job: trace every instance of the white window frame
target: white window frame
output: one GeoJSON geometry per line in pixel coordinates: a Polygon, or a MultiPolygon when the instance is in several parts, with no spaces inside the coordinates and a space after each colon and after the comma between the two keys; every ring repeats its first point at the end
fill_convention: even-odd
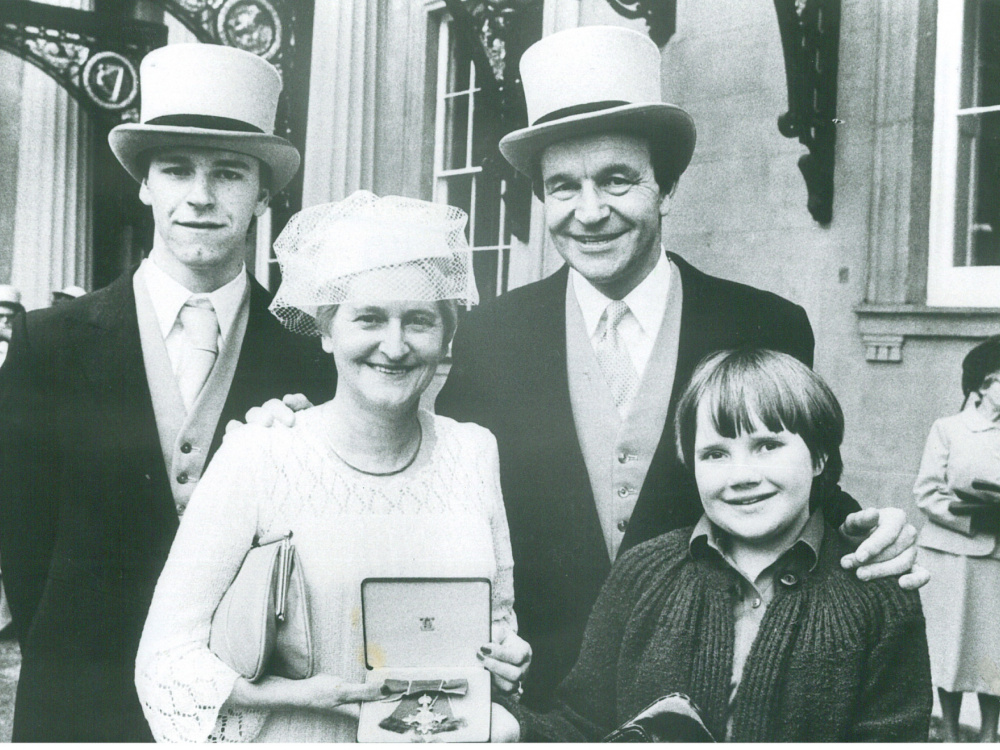
{"type": "MultiPolygon", "coordinates": [[[[933,139],[927,299],[928,306],[967,307],[1000,307],[1000,266],[954,266],[959,148],[959,118],[1000,111],[1000,106],[962,108],[965,13],[979,0],[961,0],[957,2],[938,0],[934,134],[933,139]]],[[[969,210],[974,210],[975,200],[969,199],[969,210]]],[[[970,196],[974,196],[975,186],[970,186],[970,196]]]]}
{"type": "Polygon", "coordinates": [[[475,134],[474,127],[476,93],[482,90],[476,83],[476,71],[474,63],[470,61],[469,85],[467,89],[451,92],[446,92],[449,69],[451,18],[446,12],[438,12],[436,16],[431,15],[431,22],[437,22],[437,70],[435,96],[436,105],[435,113],[433,185],[433,202],[448,203],[448,183],[451,178],[471,175],[470,207],[467,234],[473,252],[492,251],[497,252],[497,271],[495,287],[498,296],[506,292],[509,284],[509,275],[505,280],[505,269],[509,267],[512,244],[503,242],[506,231],[506,205],[503,199],[506,189],[506,181],[501,181],[498,231],[495,244],[475,245],[477,194],[477,178],[483,167],[471,164],[475,134]],[[466,129],[465,164],[457,168],[445,169],[445,145],[447,106],[448,100],[465,95],[469,97],[466,129]]]}

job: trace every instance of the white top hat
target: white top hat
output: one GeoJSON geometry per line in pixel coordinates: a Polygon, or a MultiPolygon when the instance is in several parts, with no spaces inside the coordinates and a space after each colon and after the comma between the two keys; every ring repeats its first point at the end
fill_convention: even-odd
{"type": "Polygon", "coordinates": [[[79,298],[87,293],[85,289],[76,285],[70,285],[62,289],[54,291],[52,296],[60,296],[66,298],[79,298]]]}
{"type": "Polygon", "coordinates": [[[529,47],[520,58],[520,69],[530,126],[507,134],[500,142],[501,154],[519,171],[533,178],[540,151],[552,144],[575,136],[615,129],[643,135],[668,163],[676,177],[688,166],[695,145],[696,131],[692,117],[678,106],[662,102],[660,71],[661,59],[658,48],[647,36],[629,29],[612,26],[585,26],[552,34],[529,47]]]}
{"type": "Polygon", "coordinates": [[[18,311],[23,311],[24,309],[21,303],[21,293],[15,286],[8,284],[0,284],[0,307],[12,308],[18,311]]]}
{"type": "Polygon", "coordinates": [[[150,52],[142,61],[140,68],[142,99],[140,123],[120,124],[109,133],[109,141],[112,151],[131,176],[140,182],[145,178],[148,165],[147,151],[180,145],[223,149],[255,157],[269,166],[272,178],[269,186],[273,194],[285,187],[300,166],[299,151],[287,140],[273,134],[278,99],[282,86],[279,73],[270,63],[251,53],[227,46],[194,43],[169,45],[150,52]]]}

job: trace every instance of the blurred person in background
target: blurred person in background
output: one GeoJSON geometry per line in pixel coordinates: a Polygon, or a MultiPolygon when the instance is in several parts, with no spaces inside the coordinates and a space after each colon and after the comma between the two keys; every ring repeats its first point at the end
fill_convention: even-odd
{"type": "Polygon", "coordinates": [[[16,287],[4,283],[0,288],[0,366],[5,361],[12,332],[12,321],[16,315],[25,311],[21,301],[21,293],[16,287]]]}
{"type": "MultiPolygon", "coordinates": [[[[18,314],[24,312],[24,308],[21,303],[21,293],[17,288],[11,285],[0,285],[0,367],[6,359],[11,335],[13,318],[18,314]]],[[[0,587],[0,634],[6,633],[12,624],[12,619],[5,591],[0,587]]]]}
{"type": "Polygon", "coordinates": [[[946,742],[959,742],[959,715],[964,693],[978,693],[981,715],[980,742],[996,742],[1000,701],[1000,640],[997,636],[1000,619],[1000,455],[1000,336],[994,336],[970,350],[963,362],[962,388],[965,399],[961,412],[938,420],[931,427],[913,492],[917,505],[928,518],[918,537],[919,560],[931,573],[931,581],[922,592],[934,685],[938,688],[943,717],[943,737],[946,742]]]}
{"type": "Polygon", "coordinates": [[[60,290],[54,290],[52,293],[52,307],[80,297],[87,293],[85,289],[76,285],[70,285],[60,290]]]}

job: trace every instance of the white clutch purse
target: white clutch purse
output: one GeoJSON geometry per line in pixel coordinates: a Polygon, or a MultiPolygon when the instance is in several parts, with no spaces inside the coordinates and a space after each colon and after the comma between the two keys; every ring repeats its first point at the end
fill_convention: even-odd
{"type": "Polygon", "coordinates": [[[209,647],[220,659],[253,683],[268,674],[302,680],[313,675],[314,665],[306,590],[289,532],[257,540],[247,553],[236,576],[217,608],[212,620],[209,647]]]}

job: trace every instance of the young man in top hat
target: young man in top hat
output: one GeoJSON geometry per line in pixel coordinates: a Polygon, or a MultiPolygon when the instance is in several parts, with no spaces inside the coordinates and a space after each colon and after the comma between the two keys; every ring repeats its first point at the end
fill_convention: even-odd
{"type": "Polygon", "coordinates": [[[247,274],[244,263],[250,224],[295,174],[301,158],[292,144],[272,134],[281,81],[276,70],[261,58],[232,48],[201,44],[168,46],[148,54],[140,67],[143,95],[141,123],[118,126],[108,137],[117,159],[140,184],[140,198],[152,209],[156,231],[151,252],[139,267],[101,291],[16,319],[9,357],[0,375],[0,558],[23,656],[12,734],[15,741],[151,741],[134,686],[134,658],[152,593],[186,503],[222,438],[224,423],[271,396],[303,391],[319,402],[333,394],[333,367],[310,342],[286,331],[268,312],[269,294],[247,274]]]}
{"type": "MultiPolygon", "coordinates": [[[[584,27],[547,36],[524,53],[520,65],[531,126],[505,136],[499,147],[510,164],[533,179],[535,192],[543,201],[549,238],[568,265],[546,279],[515,290],[471,312],[459,328],[453,347],[453,368],[436,404],[439,413],[488,427],[498,440],[503,493],[509,519],[515,566],[515,602],[521,636],[531,644],[534,654],[523,697],[530,705],[543,706],[576,659],[586,619],[612,563],[621,550],[670,530],[695,523],[702,511],[697,488],[677,458],[672,423],[675,401],[701,358],[720,348],[763,347],[787,352],[812,365],[814,338],[804,309],[774,294],[706,275],[661,246],[661,222],[695,145],[695,125],[686,111],[661,101],[659,49],[643,34],[617,27],[584,27]]],[[[847,530],[868,538],[846,564],[880,563],[861,568],[861,577],[900,575],[912,568],[914,533],[900,510],[890,509],[852,515],[847,530]]],[[[842,493],[836,525],[860,506],[842,493]]],[[[927,575],[918,569],[900,580],[908,587],[923,585],[927,575]]]]}

